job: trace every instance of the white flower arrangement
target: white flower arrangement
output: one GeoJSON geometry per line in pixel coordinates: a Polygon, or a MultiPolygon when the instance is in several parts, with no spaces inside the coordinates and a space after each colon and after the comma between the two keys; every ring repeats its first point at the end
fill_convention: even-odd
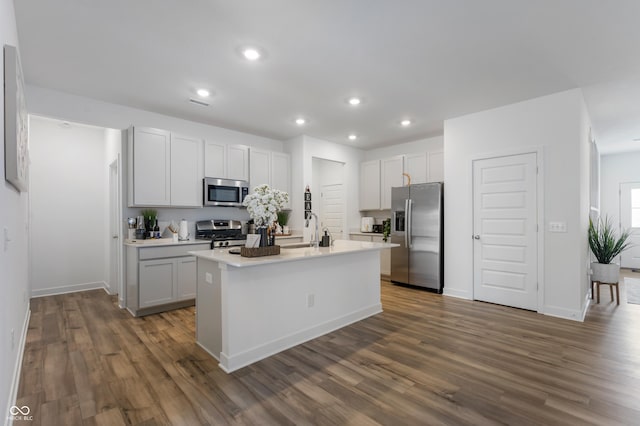
{"type": "Polygon", "coordinates": [[[253,193],[246,196],[243,203],[254,222],[256,226],[268,226],[277,220],[277,212],[280,211],[289,200],[289,193],[272,188],[268,185],[264,184],[255,188],[253,193]]]}

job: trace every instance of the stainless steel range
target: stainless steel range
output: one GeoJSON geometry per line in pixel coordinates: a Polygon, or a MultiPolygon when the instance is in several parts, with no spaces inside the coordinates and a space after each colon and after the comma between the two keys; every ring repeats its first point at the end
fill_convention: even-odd
{"type": "Polygon", "coordinates": [[[242,234],[242,222],[237,220],[224,220],[212,219],[214,220],[196,221],[196,232],[195,239],[210,240],[212,249],[216,247],[228,247],[245,245],[246,241],[246,234],[242,234]]]}

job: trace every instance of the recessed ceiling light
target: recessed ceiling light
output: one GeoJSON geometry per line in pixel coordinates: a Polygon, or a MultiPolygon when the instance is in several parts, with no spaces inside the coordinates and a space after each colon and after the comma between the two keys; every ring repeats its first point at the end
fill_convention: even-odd
{"type": "Polygon", "coordinates": [[[405,119],[401,121],[400,124],[405,127],[410,125],[412,124],[411,120],[407,119],[405,119]]]}
{"type": "Polygon", "coordinates": [[[210,96],[210,92],[208,90],[204,89],[198,89],[196,93],[198,94],[198,96],[205,98],[210,96]]]}
{"type": "Polygon", "coordinates": [[[304,125],[306,122],[307,121],[303,118],[297,118],[295,121],[296,124],[302,126],[300,125],[304,125]]]}
{"type": "Polygon", "coordinates": [[[251,47],[247,47],[242,50],[243,55],[247,60],[254,61],[258,60],[261,56],[261,55],[260,51],[256,48],[251,47]]]}
{"type": "Polygon", "coordinates": [[[357,139],[357,135],[353,134],[350,134],[348,137],[349,140],[353,141],[357,139]]]}
{"type": "Polygon", "coordinates": [[[359,105],[361,103],[361,99],[360,99],[356,97],[353,97],[349,99],[348,102],[350,105],[355,106],[359,105]]]}

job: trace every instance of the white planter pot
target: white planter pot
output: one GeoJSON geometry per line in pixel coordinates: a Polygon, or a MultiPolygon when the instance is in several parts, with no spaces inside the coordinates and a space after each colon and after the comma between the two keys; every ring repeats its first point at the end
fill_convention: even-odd
{"type": "Polygon", "coordinates": [[[617,283],[619,280],[620,265],[612,263],[610,264],[604,264],[593,262],[591,265],[591,280],[606,283],[617,283]]]}

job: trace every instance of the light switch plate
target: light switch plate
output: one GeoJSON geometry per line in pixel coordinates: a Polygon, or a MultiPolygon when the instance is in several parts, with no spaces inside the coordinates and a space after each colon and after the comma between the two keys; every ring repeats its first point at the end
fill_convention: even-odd
{"type": "Polygon", "coordinates": [[[566,222],[549,222],[548,227],[549,232],[560,233],[566,233],[567,231],[567,226],[566,222]]]}

